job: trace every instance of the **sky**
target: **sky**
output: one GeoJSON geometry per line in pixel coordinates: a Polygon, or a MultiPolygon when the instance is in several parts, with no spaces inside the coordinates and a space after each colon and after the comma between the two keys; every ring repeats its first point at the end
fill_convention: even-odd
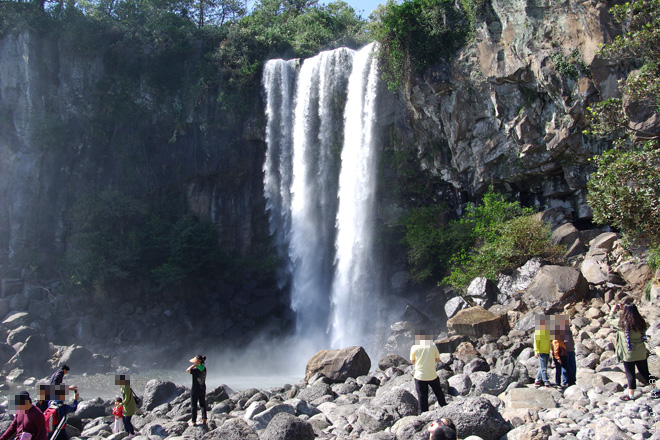
{"type": "MultiPolygon", "coordinates": [[[[364,18],[368,18],[370,13],[377,8],[379,4],[385,4],[387,0],[343,0],[351,6],[364,18]]],[[[325,4],[332,2],[330,1],[324,1],[325,4]]]]}

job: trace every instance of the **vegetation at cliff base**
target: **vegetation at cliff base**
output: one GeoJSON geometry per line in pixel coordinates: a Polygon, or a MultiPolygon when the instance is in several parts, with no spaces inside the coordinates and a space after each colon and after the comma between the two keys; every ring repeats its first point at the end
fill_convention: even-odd
{"type": "Polygon", "coordinates": [[[403,221],[406,228],[404,243],[409,247],[408,258],[413,278],[417,282],[442,279],[442,283],[464,290],[474,278],[480,276],[495,280],[499,273],[519,267],[531,258],[537,257],[553,260],[559,258],[563,249],[551,242],[551,231],[549,225],[545,224],[535,215],[533,209],[523,207],[516,201],[507,201],[504,196],[491,190],[485,194],[480,204],[468,204],[465,214],[460,220],[447,221],[448,213],[440,207],[427,207],[414,209],[403,221]]]}
{"type": "Polygon", "coordinates": [[[602,48],[601,55],[631,66],[631,72],[619,84],[622,97],[608,99],[595,104],[590,109],[591,126],[587,133],[613,143],[613,148],[593,160],[598,170],[590,177],[588,200],[594,212],[594,219],[601,223],[616,226],[628,237],[638,242],[659,246],[660,240],[660,127],[656,121],[660,110],[660,47],[657,43],[660,39],[660,0],[637,0],[613,7],[611,11],[614,17],[623,26],[623,33],[617,37],[613,43],[602,48]]]}

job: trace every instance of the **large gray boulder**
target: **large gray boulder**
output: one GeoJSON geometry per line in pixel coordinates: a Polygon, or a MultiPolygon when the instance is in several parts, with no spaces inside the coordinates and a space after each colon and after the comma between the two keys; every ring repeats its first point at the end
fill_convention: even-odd
{"type": "Polygon", "coordinates": [[[495,284],[487,278],[483,277],[474,278],[467,289],[467,295],[473,300],[475,305],[481,306],[487,309],[495,302],[499,293],[495,284]]]}
{"type": "Polygon", "coordinates": [[[451,318],[452,317],[461,310],[468,309],[470,305],[463,297],[459,296],[454,297],[447,300],[444,306],[444,310],[447,318],[451,318]]]}
{"type": "Polygon", "coordinates": [[[328,384],[321,382],[319,382],[300,390],[296,397],[300,399],[308,402],[312,402],[326,395],[333,395],[332,387],[328,384]]]}
{"type": "Polygon", "coordinates": [[[48,373],[48,361],[51,355],[50,343],[42,335],[31,335],[26,341],[18,350],[14,356],[9,362],[15,361],[15,365],[23,368],[31,374],[35,376],[40,376],[48,373]]]}
{"type": "Polygon", "coordinates": [[[484,394],[488,394],[496,396],[503,392],[512,381],[511,377],[496,373],[491,371],[487,372],[477,371],[472,374],[471,378],[473,385],[472,393],[476,396],[484,394]]]}
{"type": "Polygon", "coordinates": [[[103,373],[109,371],[110,367],[110,360],[108,357],[100,355],[96,355],[86,348],[74,345],[66,348],[62,353],[59,363],[71,366],[78,371],[84,371],[88,373],[103,373]]]}
{"type": "Polygon", "coordinates": [[[93,419],[98,417],[102,417],[108,414],[106,408],[101,399],[96,399],[92,400],[84,400],[81,402],[79,402],[75,415],[80,419],[93,419]]]}
{"type": "Polygon", "coordinates": [[[16,350],[10,345],[5,343],[0,343],[0,368],[4,365],[16,354],[16,350]]]}
{"type": "Polygon", "coordinates": [[[257,434],[243,419],[238,418],[228,420],[218,428],[205,434],[202,438],[202,440],[260,440],[257,434]]]}
{"type": "Polygon", "coordinates": [[[337,383],[343,382],[350,377],[356,378],[360,376],[368,374],[371,367],[371,361],[364,348],[357,346],[353,346],[338,350],[323,350],[314,355],[308,362],[306,368],[305,381],[308,382],[315,375],[319,373],[326,377],[331,381],[337,383]]]}
{"type": "Polygon", "coordinates": [[[433,419],[442,418],[450,418],[456,426],[457,432],[459,438],[465,438],[471,435],[475,435],[484,439],[498,439],[505,434],[511,429],[511,425],[506,421],[493,405],[487,397],[476,397],[474,398],[466,398],[435,410],[432,413],[433,419]]]}
{"type": "Polygon", "coordinates": [[[316,438],[312,425],[308,422],[304,421],[293,415],[286,413],[279,413],[272,418],[262,435],[262,440],[312,440],[316,438]]]}
{"type": "Polygon", "coordinates": [[[253,416],[252,420],[255,422],[255,429],[265,429],[274,417],[278,414],[283,413],[287,413],[291,415],[295,415],[295,409],[292,405],[288,404],[282,403],[273,406],[253,416]]]}
{"type": "Polygon", "coordinates": [[[378,364],[378,368],[383,371],[385,371],[391,367],[404,368],[412,364],[406,359],[399,355],[390,353],[386,355],[381,359],[379,360],[378,364]]]}
{"type": "Polygon", "coordinates": [[[7,337],[7,343],[11,345],[18,343],[23,343],[31,336],[38,334],[38,331],[34,328],[23,325],[15,329],[10,331],[7,337]]]}
{"type": "Polygon", "coordinates": [[[24,312],[15,312],[13,313],[9,313],[5,318],[2,323],[3,326],[10,330],[14,330],[22,326],[27,326],[31,321],[31,317],[28,313],[24,312]]]}
{"type": "Polygon", "coordinates": [[[172,382],[168,381],[154,379],[147,382],[144,392],[142,407],[145,411],[150,411],[160,405],[171,402],[186,391],[185,387],[176,385],[172,382]]]}
{"type": "Polygon", "coordinates": [[[480,337],[487,334],[499,337],[507,332],[509,328],[507,317],[506,315],[499,315],[489,311],[480,306],[476,306],[468,309],[463,310],[447,321],[447,328],[458,334],[475,337],[480,337]]]}
{"type": "Polygon", "coordinates": [[[541,262],[537,259],[532,259],[519,268],[513,271],[514,272],[510,275],[499,274],[497,282],[497,288],[500,293],[498,296],[498,302],[501,304],[507,304],[514,297],[516,293],[526,290],[531,283],[534,277],[541,267],[541,262]]]}
{"type": "Polygon", "coordinates": [[[407,390],[401,388],[397,388],[378,396],[368,405],[363,405],[358,411],[358,420],[367,433],[372,433],[381,431],[403,417],[416,415],[418,410],[418,403],[416,398],[407,390]]]}
{"type": "Polygon", "coordinates": [[[588,284],[581,272],[573,267],[551,265],[541,267],[523,297],[524,302],[532,309],[539,307],[547,308],[554,305],[560,301],[570,298],[573,300],[578,300],[584,297],[588,291],[588,284]]]}

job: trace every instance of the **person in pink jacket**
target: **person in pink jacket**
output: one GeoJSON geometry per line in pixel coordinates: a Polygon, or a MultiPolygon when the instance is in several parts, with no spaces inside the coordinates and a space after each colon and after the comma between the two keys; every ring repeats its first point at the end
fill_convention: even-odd
{"type": "Polygon", "coordinates": [[[28,392],[24,390],[15,396],[16,414],[10,425],[4,433],[0,436],[0,440],[8,440],[14,437],[17,440],[47,440],[47,433],[45,419],[43,414],[37,407],[33,405],[28,392]]]}

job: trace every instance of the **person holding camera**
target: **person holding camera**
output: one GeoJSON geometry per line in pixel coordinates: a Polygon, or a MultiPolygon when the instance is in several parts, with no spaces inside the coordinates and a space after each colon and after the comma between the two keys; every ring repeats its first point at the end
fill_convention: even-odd
{"type": "Polygon", "coordinates": [[[620,304],[616,304],[612,310],[609,321],[612,326],[617,330],[617,336],[615,348],[615,352],[619,360],[623,362],[628,385],[628,393],[619,399],[626,401],[633,400],[636,388],[635,367],[646,383],[650,383],[650,377],[647,360],[649,354],[645,344],[646,340],[646,331],[648,325],[634,304],[627,304],[623,307],[623,312],[617,320],[616,315],[622,308],[620,304]]]}

